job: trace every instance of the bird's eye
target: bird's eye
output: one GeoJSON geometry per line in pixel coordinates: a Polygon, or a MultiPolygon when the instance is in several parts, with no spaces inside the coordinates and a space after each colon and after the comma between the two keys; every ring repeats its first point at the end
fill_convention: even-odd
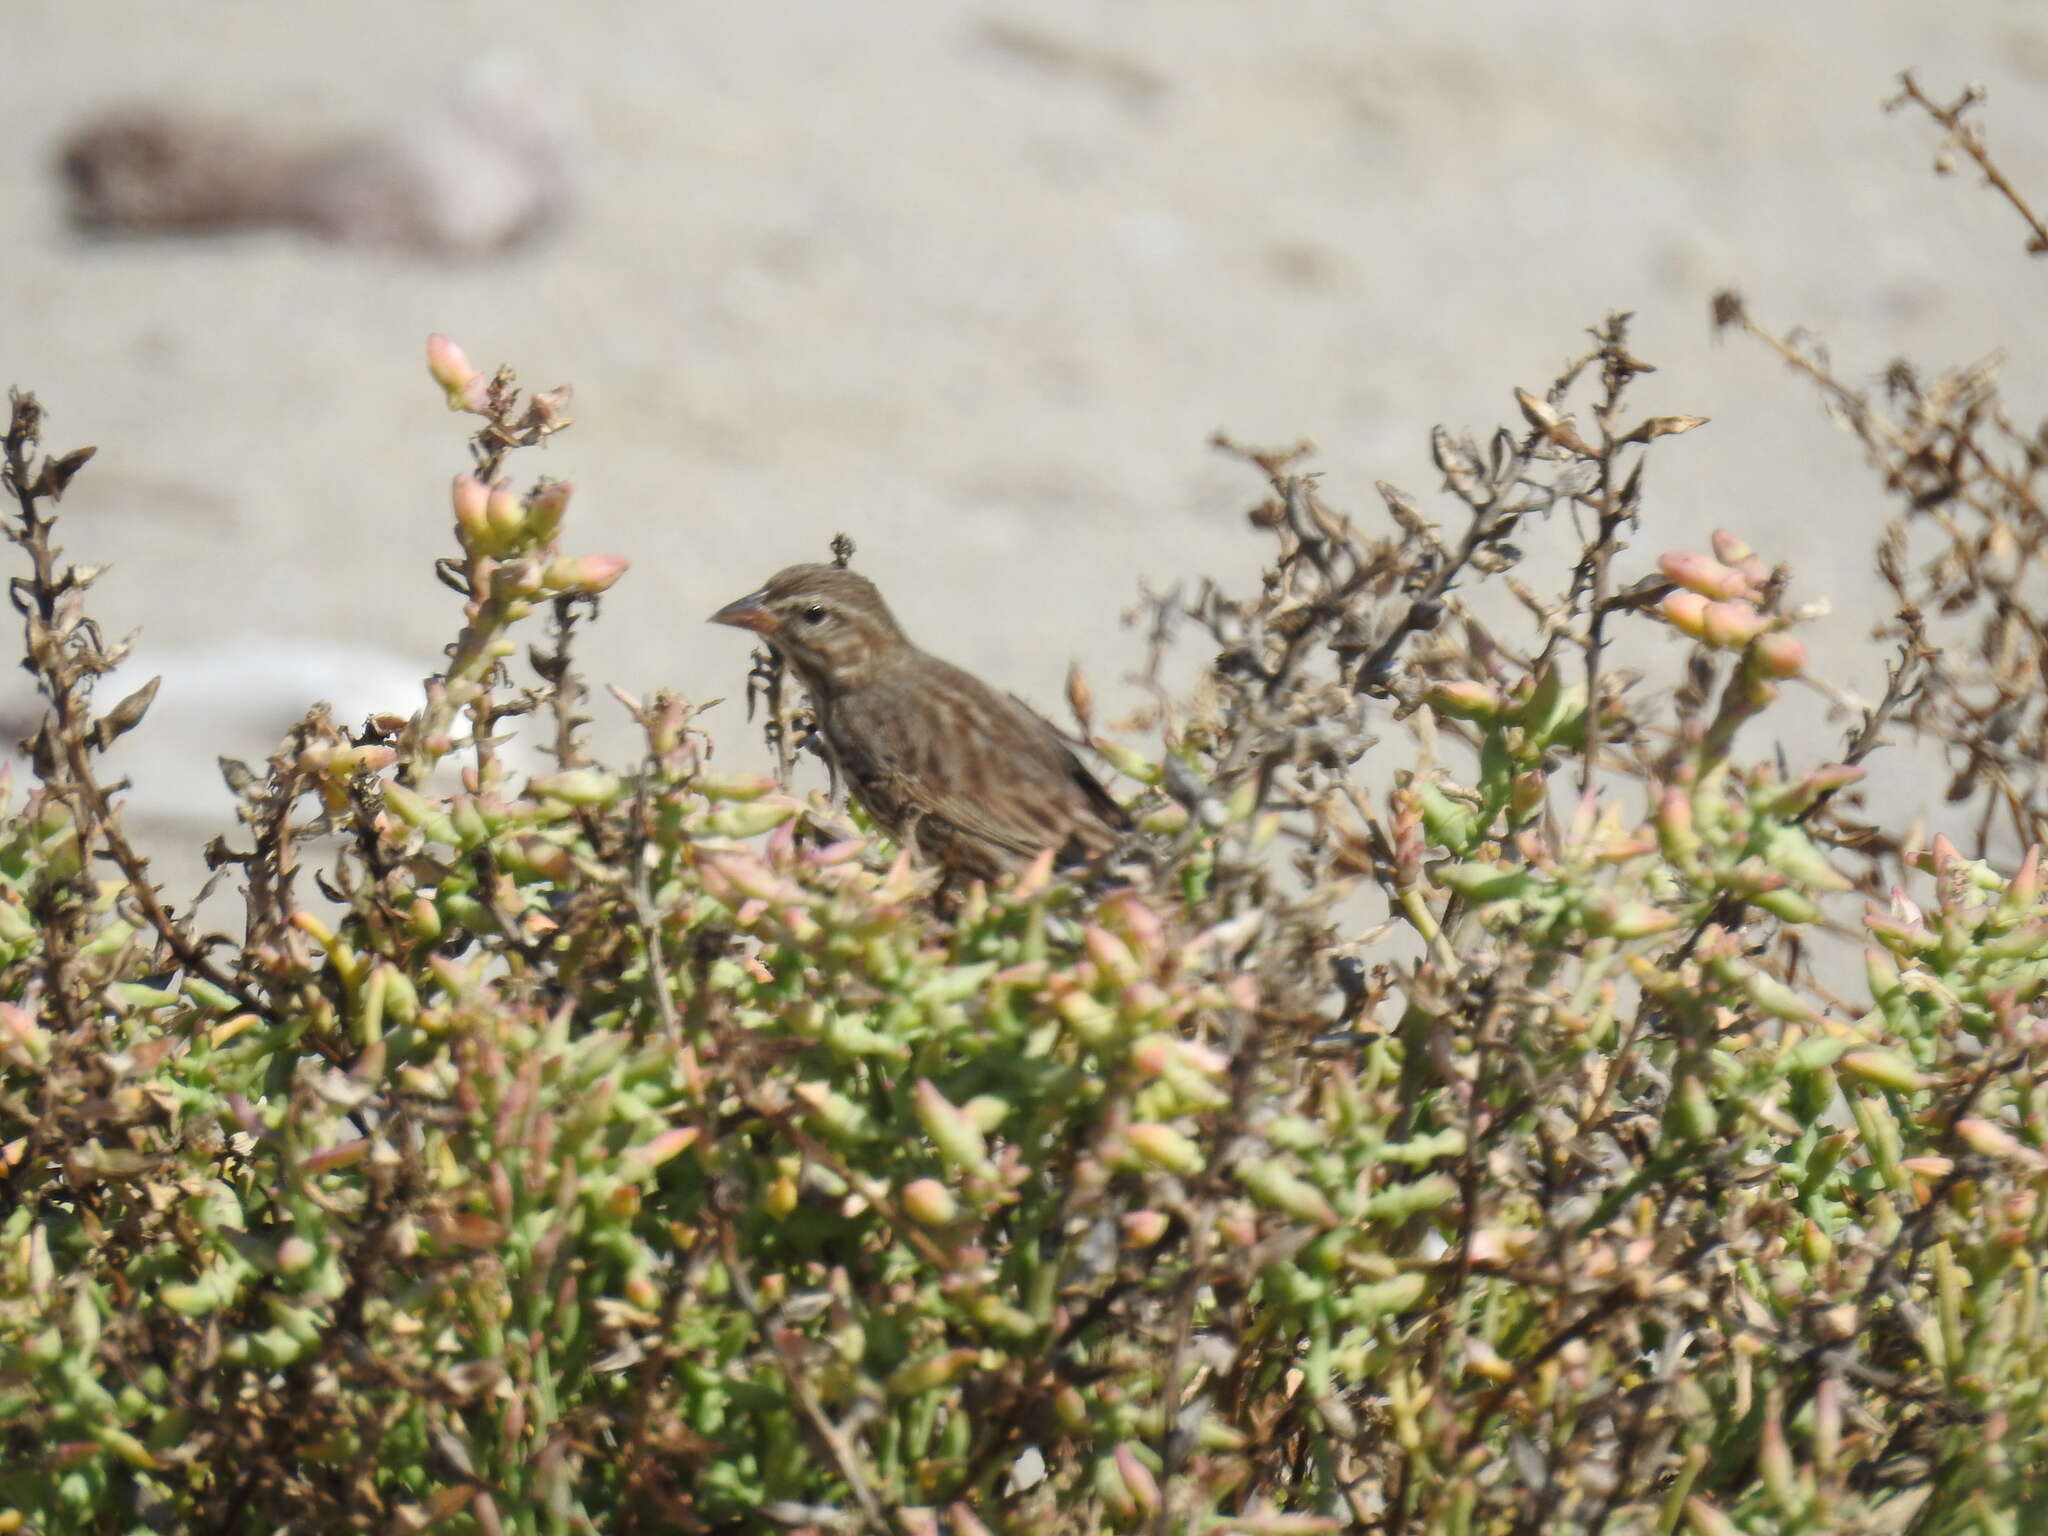
{"type": "Polygon", "coordinates": [[[803,617],[806,623],[815,625],[823,622],[826,617],[826,608],[820,604],[812,604],[804,610],[803,617]]]}

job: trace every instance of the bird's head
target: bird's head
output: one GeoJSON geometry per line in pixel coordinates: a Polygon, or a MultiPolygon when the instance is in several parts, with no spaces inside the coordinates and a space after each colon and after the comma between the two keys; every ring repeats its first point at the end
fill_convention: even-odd
{"type": "Polygon", "coordinates": [[[851,571],[830,565],[804,564],[784,569],[755,591],[719,609],[710,620],[758,632],[791,665],[814,693],[858,686],[879,668],[910,650],[908,642],[873,582],[851,571]]]}

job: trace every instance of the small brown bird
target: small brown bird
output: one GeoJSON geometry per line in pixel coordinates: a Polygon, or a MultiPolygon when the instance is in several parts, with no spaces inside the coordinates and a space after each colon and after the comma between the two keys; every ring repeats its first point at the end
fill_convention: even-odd
{"type": "Polygon", "coordinates": [[[756,631],[785,660],[810,693],[820,737],[836,769],[872,819],[917,857],[957,874],[988,879],[1019,868],[1050,847],[1061,862],[1076,862],[1107,850],[1130,822],[1124,811],[1075,756],[1052,726],[1028,707],[914,645],[904,634],[872,581],[830,565],[802,564],[783,569],[760,589],[721,608],[711,621],[756,631]]]}

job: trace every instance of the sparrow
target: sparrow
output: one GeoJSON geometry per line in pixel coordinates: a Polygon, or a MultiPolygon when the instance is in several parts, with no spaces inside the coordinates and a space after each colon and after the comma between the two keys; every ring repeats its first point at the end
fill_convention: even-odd
{"type": "Polygon", "coordinates": [[[838,774],[873,821],[922,862],[938,865],[949,876],[990,879],[1020,869],[1049,848],[1061,864],[1085,861],[1108,850],[1130,824],[1128,816],[1045,719],[1014,697],[999,692],[962,669],[919,648],[905,635],[876,586],[864,576],[833,565],[801,564],[784,569],[758,589],[720,608],[709,621],[758,632],[802,682],[812,701],[819,740],[838,774]]]}

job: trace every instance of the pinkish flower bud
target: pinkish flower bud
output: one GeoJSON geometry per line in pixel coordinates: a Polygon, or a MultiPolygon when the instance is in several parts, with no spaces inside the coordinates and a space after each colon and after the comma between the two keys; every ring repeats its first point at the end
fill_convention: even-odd
{"type": "Polygon", "coordinates": [[[1755,552],[1744,540],[1729,530],[1716,528],[1710,537],[1716,558],[1730,566],[1738,566],[1744,561],[1753,557],[1755,552]]]}
{"type": "Polygon", "coordinates": [[[283,1240],[279,1245],[276,1255],[277,1268],[281,1273],[289,1275],[301,1272],[310,1266],[318,1257],[318,1252],[312,1243],[302,1237],[294,1235],[283,1240]]]}
{"type": "Polygon", "coordinates": [[[1478,721],[1490,721],[1497,717],[1503,706],[1503,700],[1498,690],[1485,683],[1469,679],[1455,679],[1434,683],[1424,695],[1424,702],[1437,713],[1456,718],[1478,721]]]}
{"type": "Polygon", "coordinates": [[[1113,1456],[1117,1471],[1132,1502],[1140,1513],[1149,1515],[1160,1508],[1161,1497],[1158,1481],[1138,1457],[1130,1444],[1125,1442],[1116,1445],[1113,1456]]]}
{"type": "Polygon", "coordinates": [[[1666,577],[1684,588],[1712,599],[1732,599],[1747,596],[1751,590],[1749,580],[1740,572],[1707,556],[1693,552],[1672,552],[1659,557],[1658,567],[1666,577]]]}
{"type": "Polygon", "coordinates": [[[526,871],[558,884],[566,884],[574,878],[576,867],[574,857],[568,849],[538,837],[521,838],[511,849],[504,850],[504,856],[526,871]]]}
{"type": "Polygon", "coordinates": [[[919,1396],[944,1386],[978,1358],[978,1351],[966,1348],[958,1348],[916,1358],[897,1369],[885,1382],[885,1388],[892,1396],[906,1398],[919,1396]]]}
{"type": "Polygon", "coordinates": [[[336,753],[335,766],[356,773],[376,773],[392,766],[396,759],[396,752],[393,747],[381,745],[366,745],[350,748],[336,753]]]}
{"type": "MultiPolygon", "coordinates": [[[[776,790],[776,782],[771,776],[730,773],[707,773],[698,774],[691,782],[691,787],[707,799],[717,801],[753,801],[776,790]]],[[[840,862],[846,855],[842,854],[840,858],[811,860],[815,863],[840,862]]],[[[856,853],[860,845],[856,842],[850,846],[856,853]]]]}
{"type": "Polygon", "coordinates": [[[560,528],[573,487],[568,481],[543,480],[536,488],[527,505],[527,525],[533,537],[541,541],[551,540],[560,528]]]}
{"type": "Polygon", "coordinates": [[[453,507],[459,534],[466,545],[489,543],[489,528],[486,511],[490,488],[474,474],[466,473],[455,477],[452,488],[453,507]]]}
{"type": "Polygon", "coordinates": [[[1120,1219],[1125,1245],[1140,1249],[1155,1246],[1164,1236],[1169,1226],[1169,1218],[1165,1212],[1151,1209],[1142,1209],[1124,1214],[1120,1219]]]}
{"type": "Polygon", "coordinates": [[[1904,1093],[1914,1092],[1926,1086],[1928,1081],[1911,1061],[1900,1053],[1888,1050],[1862,1050],[1848,1053],[1835,1062],[1835,1069],[1841,1075],[1863,1084],[1904,1093]]]}
{"type": "Polygon", "coordinates": [[[923,1177],[906,1185],[901,1190],[901,1202],[904,1210],[920,1223],[927,1226],[943,1226],[953,1221],[959,1213],[958,1199],[939,1180],[923,1177]]]}
{"type": "Polygon", "coordinates": [[[798,810],[797,804],[790,800],[748,802],[715,809],[705,818],[704,830],[718,837],[746,839],[787,824],[798,810]]]}
{"type": "Polygon", "coordinates": [[[741,898],[778,904],[800,901],[802,894],[800,888],[783,878],[762,860],[741,851],[705,857],[699,864],[700,875],[713,873],[741,898]]]}
{"type": "MultiPolygon", "coordinates": [[[[808,849],[803,856],[804,863],[814,868],[831,868],[847,864],[856,860],[867,847],[867,840],[857,837],[838,841],[819,847],[808,849]]],[[[773,788],[773,779],[767,779],[766,783],[773,788]]]]}
{"type": "Polygon", "coordinates": [[[1696,592],[1682,589],[1671,593],[1661,600],[1660,609],[1666,619],[1682,632],[1695,639],[1704,638],[1704,615],[1708,600],[1696,592]]]}
{"type": "Polygon", "coordinates": [[[1155,1033],[1142,1038],[1132,1048],[1130,1059],[1133,1069],[1141,1076],[1148,1079],[1158,1078],[1164,1074],[1175,1058],[1175,1038],[1155,1033]]]}
{"type": "Polygon", "coordinates": [[[1680,867],[1689,868],[1697,862],[1704,843],[1696,828],[1693,805],[1686,791],[1676,786],[1667,786],[1661,794],[1656,816],[1658,838],[1664,857],[1680,867]]]}
{"type": "Polygon", "coordinates": [[[2017,919],[2031,914],[2039,899],[2041,887],[2041,848],[2039,844],[2030,844],[2016,873],[2008,884],[2000,902],[2001,913],[2017,919]]]}
{"type": "Polygon", "coordinates": [[[1982,1117],[1970,1116],[1958,1120],[1955,1124],[1956,1133],[1969,1149],[1980,1156],[2031,1161],[2039,1158],[2039,1154],[2027,1147],[2003,1127],[1982,1117]]]}
{"type": "Polygon", "coordinates": [[[1168,1171],[1189,1175],[1200,1173],[1206,1167],[1206,1157],[1198,1145],[1173,1127],[1162,1123],[1146,1122],[1126,1127],[1125,1137],[1132,1150],[1145,1161],[1168,1171]]]}
{"type": "Polygon", "coordinates": [[[1753,604],[1746,601],[1708,602],[1702,614],[1702,636],[1709,645],[1725,648],[1745,646],[1763,632],[1764,620],[1753,604]]]}
{"type": "Polygon", "coordinates": [[[444,389],[450,410],[480,412],[485,408],[487,383],[460,346],[436,332],[427,339],[427,356],[430,375],[444,389]]]}
{"type": "Polygon", "coordinates": [[[486,514],[491,533],[501,548],[508,549],[528,532],[528,526],[525,507],[506,481],[501,480],[490,487],[486,508],[486,514]]]}
{"type": "Polygon", "coordinates": [[[1831,793],[1865,778],[1865,770],[1859,766],[1836,764],[1813,770],[1802,777],[1792,788],[1793,798],[1788,808],[1802,811],[1824,793],[1831,793]]]}
{"type": "Polygon", "coordinates": [[[614,585],[627,569],[630,563],[626,557],[610,555],[559,558],[549,564],[543,574],[543,585],[559,593],[578,592],[588,595],[599,594],[614,585]]]}
{"type": "Polygon", "coordinates": [[[1105,906],[1121,920],[1122,929],[1142,964],[1150,968],[1165,951],[1165,931],[1158,915],[1133,893],[1118,898],[1105,906]]]}
{"type": "Polygon", "coordinates": [[[1055,1002],[1055,1010],[1080,1039],[1089,1044],[1102,1044],[1110,1037],[1115,1017],[1104,1004],[1076,987],[1059,995],[1055,1002]]]}
{"type": "Polygon", "coordinates": [[[1765,673],[1774,678],[1790,678],[1800,675],[1806,663],[1806,648],[1798,638],[1784,631],[1779,631],[1760,636],[1752,648],[1759,664],[1765,673]]]}
{"type": "Polygon", "coordinates": [[[621,1154],[620,1167],[625,1176],[635,1179],[647,1178],[657,1168],[693,1145],[702,1135],[698,1127],[671,1127],[621,1154]]]}
{"type": "Polygon", "coordinates": [[[1089,956],[1104,973],[1121,984],[1127,985],[1137,979],[1139,972],[1136,958],[1124,942],[1099,924],[1089,923],[1083,929],[1083,944],[1089,956]]]}
{"type": "Polygon", "coordinates": [[[1165,990],[1151,982],[1141,981],[1124,989],[1118,1001],[1118,1015],[1126,1022],[1137,1023],[1152,1019],[1165,1011],[1172,1001],[1165,990]]]}
{"type": "Polygon", "coordinates": [[[1623,940],[1644,938],[1667,932],[1678,925],[1678,916],[1641,901],[1616,901],[1610,897],[1589,902],[1585,914],[1585,924],[1589,932],[1623,940]]]}

